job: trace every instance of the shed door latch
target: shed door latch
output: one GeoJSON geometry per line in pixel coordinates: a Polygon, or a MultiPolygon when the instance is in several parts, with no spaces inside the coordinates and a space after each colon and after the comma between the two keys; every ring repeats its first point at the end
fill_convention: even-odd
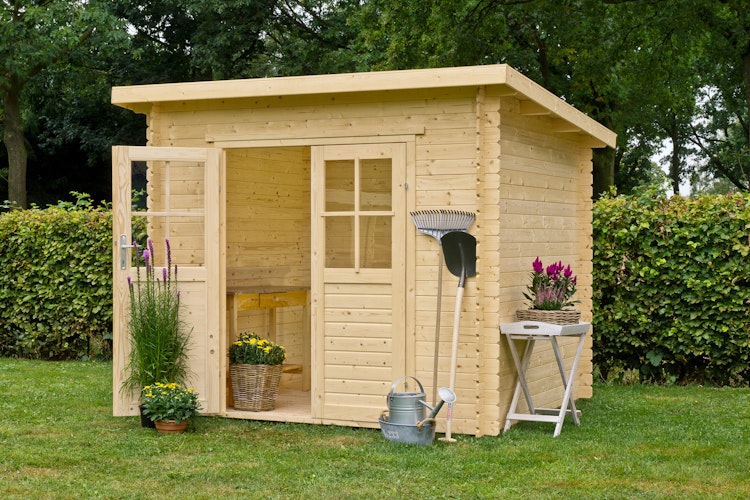
{"type": "Polygon", "coordinates": [[[120,237],[120,269],[123,270],[127,269],[127,259],[128,253],[126,249],[133,248],[133,244],[128,244],[128,239],[126,234],[121,234],[120,237]]]}

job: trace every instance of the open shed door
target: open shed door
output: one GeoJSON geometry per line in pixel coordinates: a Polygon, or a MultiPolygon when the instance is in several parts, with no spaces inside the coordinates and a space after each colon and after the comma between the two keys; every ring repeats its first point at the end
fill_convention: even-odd
{"type": "Polygon", "coordinates": [[[180,315],[191,331],[189,381],[198,393],[203,413],[217,413],[219,409],[220,387],[220,351],[221,297],[219,279],[220,150],[200,148],[168,148],[120,146],[113,148],[113,409],[114,416],[138,414],[138,394],[129,394],[121,390],[129,349],[128,321],[130,300],[127,278],[138,279],[130,246],[134,240],[143,250],[147,238],[152,238],[155,252],[154,264],[157,270],[166,267],[166,239],[170,241],[172,264],[178,267],[177,285],[181,295],[180,315]]]}
{"type": "Polygon", "coordinates": [[[313,418],[320,418],[325,423],[374,426],[384,406],[391,383],[405,373],[405,220],[406,216],[405,171],[405,144],[365,144],[357,145],[314,147],[312,151],[312,225],[313,391],[313,418]]]}

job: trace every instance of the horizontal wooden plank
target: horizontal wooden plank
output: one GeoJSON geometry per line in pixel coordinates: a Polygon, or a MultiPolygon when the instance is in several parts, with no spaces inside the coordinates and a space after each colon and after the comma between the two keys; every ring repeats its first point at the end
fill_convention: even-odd
{"type": "Polygon", "coordinates": [[[324,314],[324,321],[327,323],[353,323],[376,324],[391,324],[393,320],[391,309],[380,309],[382,310],[366,309],[361,310],[355,309],[338,309],[326,308],[324,314]]]}
{"type": "Polygon", "coordinates": [[[345,322],[341,323],[325,323],[325,334],[326,338],[331,337],[349,337],[359,339],[363,338],[376,339],[388,339],[392,338],[393,333],[391,324],[382,324],[354,323],[345,322]]]}
{"type": "Polygon", "coordinates": [[[355,365],[344,365],[332,364],[325,367],[326,377],[344,379],[352,381],[361,380],[365,381],[374,380],[388,380],[392,372],[390,366],[385,365],[381,366],[355,365]]]}
{"type": "Polygon", "coordinates": [[[348,294],[347,295],[331,294],[327,294],[325,299],[326,307],[334,308],[359,309],[365,309],[384,310],[392,307],[394,298],[389,295],[348,294]]]}
{"type": "Polygon", "coordinates": [[[337,351],[352,352],[390,353],[392,350],[393,343],[391,338],[344,337],[333,337],[327,335],[325,341],[326,351],[333,352],[337,351]]]}

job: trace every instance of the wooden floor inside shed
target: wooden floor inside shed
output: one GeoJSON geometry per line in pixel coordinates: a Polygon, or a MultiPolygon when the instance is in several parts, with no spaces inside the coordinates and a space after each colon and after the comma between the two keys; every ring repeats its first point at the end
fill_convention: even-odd
{"type": "Polygon", "coordinates": [[[307,391],[283,389],[279,392],[274,410],[254,412],[250,411],[235,410],[233,407],[228,407],[226,411],[225,417],[252,420],[303,423],[315,423],[312,418],[311,405],[311,393],[307,391]]]}

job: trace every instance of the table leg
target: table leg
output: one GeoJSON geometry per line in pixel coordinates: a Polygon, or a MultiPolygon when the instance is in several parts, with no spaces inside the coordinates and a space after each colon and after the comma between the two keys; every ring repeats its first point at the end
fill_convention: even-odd
{"type": "Polygon", "coordinates": [[[228,330],[229,336],[228,343],[233,342],[237,337],[238,311],[236,300],[236,295],[231,294],[227,301],[228,305],[228,330]]]}
{"type": "Polygon", "coordinates": [[[512,421],[508,416],[516,413],[516,410],[521,391],[521,385],[520,381],[521,375],[521,366],[517,351],[513,341],[509,335],[507,338],[509,345],[517,376],[514,392],[509,409],[506,416],[506,420],[504,428],[504,432],[508,431],[511,427],[512,421]]]}
{"type": "MultiPolygon", "coordinates": [[[[563,389],[566,390],[571,383],[572,385],[572,379],[569,379],[566,374],[562,357],[557,338],[551,337],[551,342],[553,350],[563,385],[563,389]]],[[[561,403],[560,412],[560,418],[564,418],[568,410],[568,405],[570,408],[570,413],[576,425],[580,425],[574,399],[570,397],[567,406],[564,401],[561,403]]]]}
{"type": "MultiPolygon", "coordinates": [[[[561,431],[565,414],[566,413],[569,401],[571,406],[574,422],[578,425],[580,424],[575,406],[572,400],[572,391],[585,339],[585,333],[580,336],[576,352],[567,382],[565,385],[565,391],[562,403],[561,404],[561,412],[560,419],[556,425],[553,437],[557,437],[561,431]]],[[[555,353],[559,355],[559,350],[555,353]]],[[[563,379],[565,380],[564,374],[563,379]]]]}
{"type": "MultiPolygon", "coordinates": [[[[525,377],[526,372],[529,364],[535,341],[534,339],[528,339],[521,359],[520,360],[514,340],[510,335],[507,338],[517,374],[517,381],[510,407],[509,406],[508,415],[515,414],[520,394],[523,391],[527,404],[529,413],[534,415],[535,409],[525,377]]],[[[504,427],[504,431],[510,430],[512,419],[506,418],[506,422],[504,427]]]]}

